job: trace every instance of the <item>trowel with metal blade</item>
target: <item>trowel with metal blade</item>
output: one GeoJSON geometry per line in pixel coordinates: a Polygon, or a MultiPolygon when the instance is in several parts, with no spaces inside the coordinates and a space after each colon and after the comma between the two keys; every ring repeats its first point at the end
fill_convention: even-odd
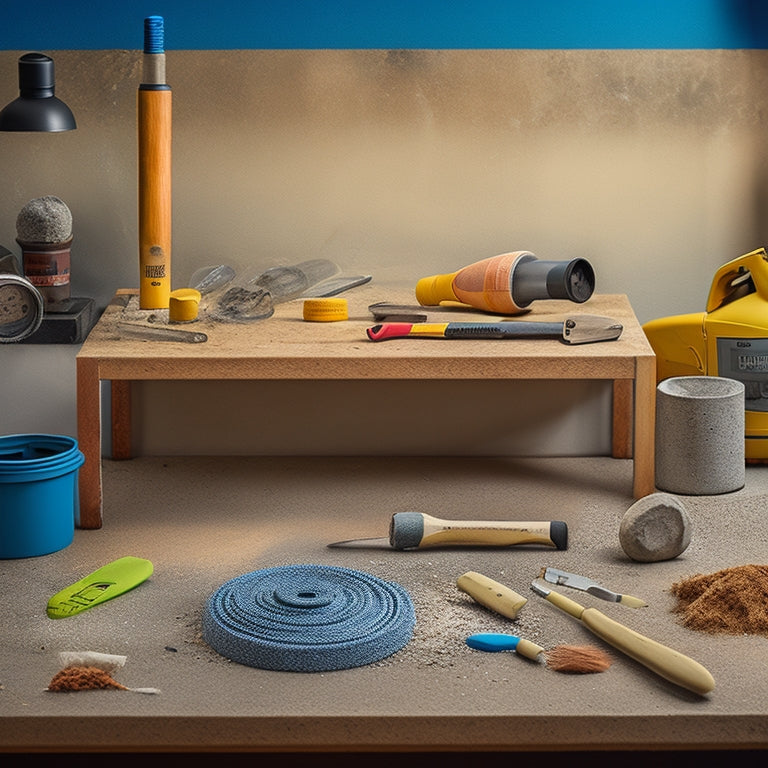
{"type": "Polygon", "coordinates": [[[525,522],[497,521],[474,521],[442,520],[423,513],[411,512],[399,512],[392,516],[388,538],[355,539],[332,543],[327,547],[355,547],[385,549],[410,550],[448,546],[468,546],[501,547],[530,544],[562,550],[567,549],[568,530],[565,522],[559,521],[525,522]]]}
{"type": "Polygon", "coordinates": [[[614,592],[604,587],[595,581],[586,577],[553,568],[548,567],[541,570],[539,577],[550,583],[562,585],[583,591],[603,600],[620,603],[627,606],[636,608],[647,607],[647,603],[639,598],[614,592]]]}

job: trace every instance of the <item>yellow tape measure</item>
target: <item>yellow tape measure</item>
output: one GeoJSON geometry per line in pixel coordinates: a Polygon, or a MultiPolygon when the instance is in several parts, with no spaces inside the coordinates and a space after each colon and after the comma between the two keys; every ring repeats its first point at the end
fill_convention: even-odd
{"type": "Polygon", "coordinates": [[[348,304],[346,299],[331,298],[307,299],[303,305],[303,320],[313,322],[332,322],[348,320],[348,304]]]}

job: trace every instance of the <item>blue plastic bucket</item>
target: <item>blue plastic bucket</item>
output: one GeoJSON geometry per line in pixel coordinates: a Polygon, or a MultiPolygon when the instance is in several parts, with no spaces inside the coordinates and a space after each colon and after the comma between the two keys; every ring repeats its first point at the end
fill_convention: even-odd
{"type": "Polygon", "coordinates": [[[43,555],[63,549],[72,543],[76,521],[79,515],[78,471],[85,461],[75,439],[67,436],[43,434],[17,434],[0,437],[0,559],[22,558],[43,555]]]}

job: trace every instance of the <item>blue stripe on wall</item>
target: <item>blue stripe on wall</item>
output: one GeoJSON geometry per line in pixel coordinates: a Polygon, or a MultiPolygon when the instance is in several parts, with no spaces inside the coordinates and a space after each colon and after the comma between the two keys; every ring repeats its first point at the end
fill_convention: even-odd
{"type": "Polygon", "coordinates": [[[768,3],[763,0],[390,0],[384,3],[365,0],[160,0],[150,3],[101,0],[32,0],[25,2],[4,0],[6,7],[0,26],[0,50],[123,49],[138,50],[143,48],[143,19],[151,14],[164,16],[166,50],[362,48],[484,49],[499,48],[538,49],[727,49],[768,47],[768,3]]]}

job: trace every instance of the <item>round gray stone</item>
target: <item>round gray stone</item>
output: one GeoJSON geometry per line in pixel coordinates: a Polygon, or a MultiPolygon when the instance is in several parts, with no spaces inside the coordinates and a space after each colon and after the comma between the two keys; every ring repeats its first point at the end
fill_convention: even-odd
{"type": "Polygon", "coordinates": [[[72,215],[70,209],[62,200],[55,196],[51,195],[31,200],[22,208],[17,217],[16,226],[18,239],[27,242],[36,242],[55,243],[66,242],[72,235],[72,215]]]}
{"type": "Polygon", "coordinates": [[[619,538],[621,546],[627,556],[636,561],[643,562],[656,562],[675,558],[684,552],[691,541],[692,523],[685,507],[677,497],[666,493],[653,493],[638,500],[626,511],[620,523],[619,538]]]}

